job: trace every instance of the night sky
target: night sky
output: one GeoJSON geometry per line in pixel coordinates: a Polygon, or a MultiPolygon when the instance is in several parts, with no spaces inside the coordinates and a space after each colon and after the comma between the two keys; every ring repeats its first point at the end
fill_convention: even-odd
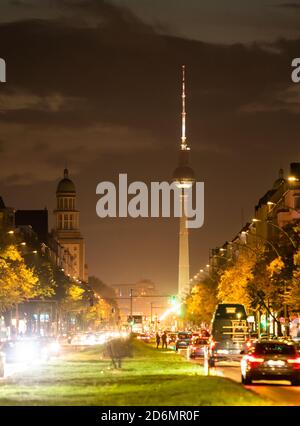
{"type": "Polygon", "coordinates": [[[178,219],[98,219],[94,208],[98,199],[95,192],[98,182],[105,180],[115,181],[120,173],[128,173],[130,181],[170,180],[177,161],[180,138],[180,66],[185,62],[187,69],[187,134],[192,150],[192,162],[198,181],[205,181],[205,226],[190,232],[191,274],[207,263],[208,249],[232,238],[252,215],[255,203],[273,183],[281,166],[287,171],[289,163],[300,161],[300,86],[291,82],[291,60],[300,56],[300,2],[221,0],[150,1],[134,0],[105,1],[87,0],[0,0],[0,56],[7,61],[7,84],[0,84],[0,192],[7,205],[19,208],[54,208],[56,185],[66,163],[77,188],[81,213],[81,230],[86,239],[89,271],[109,284],[135,282],[144,278],[152,279],[162,291],[175,289],[177,285],[178,236],[178,219]]]}

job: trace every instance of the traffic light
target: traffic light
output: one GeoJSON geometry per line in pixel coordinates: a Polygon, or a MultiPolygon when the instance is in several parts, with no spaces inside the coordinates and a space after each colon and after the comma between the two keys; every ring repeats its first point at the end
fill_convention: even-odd
{"type": "Polygon", "coordinates": [[[135,324],[134,317],[130,316],[128,316],[128,322],[130,326],[133,326],[135,324]]]}
{"type": "Polygon", "coordinates": [[[265,315],[262,315],[260,320],[260,324],[262,328],[266,329],[267,325],[267,319],[265,315]]]}
{"type": "Polygon", "coordinates": [[[173,306],[177,304],[177,296],[176,295],[172,295],[170,298],[170,301],[173,306]]]}

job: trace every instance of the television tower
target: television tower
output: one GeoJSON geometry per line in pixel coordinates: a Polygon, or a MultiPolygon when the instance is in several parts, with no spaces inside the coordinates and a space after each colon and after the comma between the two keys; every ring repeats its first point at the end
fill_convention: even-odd
{"type": "Polygon", "coordinates": [[[189,291],[189,233],[186,224],[187,219],[186,215],[187,195],[183,195],[183,189],[191,187],[195,180],[194,172],[190,165],[189,156],[190,158],[190,147],[187,142],[186,133],[186,112],[185,71],[185,64],[182,67],[182,102],[181,125],[181,140],[178,165],[173,174],[173,180],[181,191],[180,199],[181,205],[181,211],[179,235],[179,253],[178,276],[178,294],[179,298],[183,298],[184,294],[189,291]]]}

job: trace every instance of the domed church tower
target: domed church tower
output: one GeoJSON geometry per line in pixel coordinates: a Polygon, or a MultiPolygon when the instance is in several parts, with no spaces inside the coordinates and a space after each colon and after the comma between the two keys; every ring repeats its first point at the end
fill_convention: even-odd
{"type": "Polygon", "coordinates": [[[85,264],[85,243],[79,228],[79,212],[76,208],[76,191],[74,183],[69,177],[68,169],[64,169],[64,176],[58,184],[56,194],[57,202],[57,206],[54,212],[55,219],[54,232],[57,239],[64,248],[67,249],[74,259],[74,263],[75,277],[82,281],[86,281],[85,264]]]}

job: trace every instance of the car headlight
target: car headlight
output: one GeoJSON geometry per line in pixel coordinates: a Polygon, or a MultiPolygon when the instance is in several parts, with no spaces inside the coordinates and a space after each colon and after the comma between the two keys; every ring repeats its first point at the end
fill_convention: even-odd
{"type": "Polygon", "coordinates": [[[17,347],[17,358],[21,361],[28,361],[32,360],[37,357],[38,353],[37,349],[34,344],[29,343],[25,343],[17,347]]]}
{"type": "Polygon", "coordinates": [[[54,353],[58,353],[60,350],[60,344],[58,342],[54,342],[52,343],[51,343],[50,347],[50,351],[54,353]]]}

